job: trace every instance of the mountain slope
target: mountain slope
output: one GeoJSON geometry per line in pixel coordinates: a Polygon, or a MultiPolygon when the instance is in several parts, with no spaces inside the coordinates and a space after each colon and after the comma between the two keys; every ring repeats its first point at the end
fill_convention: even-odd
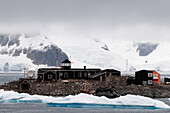
{"type": "Polygon", "coordinates": [[[112,68],[113,68],[124,71],[125,70],[129,70],[131,71],[143,69],[150,69],[165,70],[170,69],[170,58],[170,52],[169,43],[163,42],[158,42],[160,43],[154,42],[137,42],[129,41],[109,40],[90,39],[86,42],[83,42],[82,46],[75,46],[77,45],[71,46],[61,46],[64,51],[71,57],[73,67],[77,67],[85,65],[88,67],[112,68]]]}
{"type": "Polygon", "coordinates": [[[10,67],[10,68],[15,69],[15,65],[17,69],[19,67],[25,68],[23,67],[36,67],[36,65],[41,65],[56,66],[56,49],[58,49],[58,58],[60,62],[59,61],[59,65],[63,60],[68,58],[66,54],[46,37],[46,36],[38,34],[34,35],[20,34],[1,34],[0,37],[0,56],[1,66],[0,64],[1,69],[3,69],[3,65],[7,62],[9,63],[10,67]]]}
{"type": "Polygon", "coordinates": [[[58,40],[54,40],[55,43],[61,42],[60,46],[62,50],[49,40],[46,36],[38,34],[34,35],[22,34],[8,35],[10,34],[0,34],[0,69],[3,70],[4,66],[8,61],[9,67],[14,70],[17,68],[30,67],[36,67],[37,65],[41,65],[56,66],[56,47],[59,51],[59,64],[65,59],[69,57],[72,63],[72,67],[82,67],[86,65],[88,69],[89,68],[113,68],[123,71],[126,70],[135,71],[133,70],[145,69],[170,70],[170,50],[168,42],[144,42],[122,41],[116,40],[94,39],[88,38],[85,40],[80,40],[80,43],[77,39],[72,41],[70,40],[70,45],[64,44],[65,40],[61,38],[58,40]],[[77,44],[72,45],[71,44],[72,42],[76,42],[77,44]]]}

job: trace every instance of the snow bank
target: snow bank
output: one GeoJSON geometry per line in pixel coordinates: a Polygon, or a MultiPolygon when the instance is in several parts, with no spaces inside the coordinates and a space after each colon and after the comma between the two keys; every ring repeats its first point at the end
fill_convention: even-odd
{"type": "Polygon", "coordinates": [[[29,102],[30,103],[77,103],[94,104],[98,104],[115,105],[126,105],[149,106],[153,106],[157,108],[159,108],[170,109],[170,106],[169,106],[162,102],[157,100],[152,99],[147,97],[131,95],[122,96],[118,98],[113,99],[109,99],[103,96],[102,97],[92,96],[94,95],[84,94],[82,93],[78,95],[72,96],[72,95],[64,97],[57,97],[45,96],[35,95],[31,95],[24,93],[19,93],[12,91],[8,91],[0,90],[0,103],[25,103],[29,102]]]}

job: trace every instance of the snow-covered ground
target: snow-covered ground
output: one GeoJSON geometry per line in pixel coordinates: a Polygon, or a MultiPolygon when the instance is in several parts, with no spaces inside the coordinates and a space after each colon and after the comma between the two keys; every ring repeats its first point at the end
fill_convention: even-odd
{"type": "Polygon", "coordinates": [[[41,103],[78,103],[93,104],[97,104],[114,105],[122,105],[147,106],[151,106],[162,109],[170,109],[170,106],[169,106],[162,102],[157,100],[152,99],[147,97],[132,95],[121,96],[121,97],[113,99],[109,99],[103,96],[101,97],[99,97],[87,94],[83,94],[83,93],[73,96],[72,95],[64,97],[59,97],[45,96],[35,95],[31,95],[24,93],[19,93],[11,91],[8,91],[0,90],[0,103],[38,103],[36,102],[41,103]]]}

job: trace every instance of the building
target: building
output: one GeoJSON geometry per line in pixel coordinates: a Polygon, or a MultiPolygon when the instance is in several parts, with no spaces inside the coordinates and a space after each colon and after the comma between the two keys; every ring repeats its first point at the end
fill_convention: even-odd
{"type": "Polygon", "coordinates": [[[136,82],[135,77],[129,77],[127,80],[127,85],[136,84],[136,82]]]}
{"type": "Polygon", "coordinates": [[[37,80],[42,81],[55,81],[60,79],[64,80],[65,79],[93,79],[98,80],[102,79],[102,80],[109,76],[120,76],[120,71],[114,70],[115,69],[110,69],[102,70],[98,68],[86,68],[86,66],[83,67],[85,68],[71,68],[71,62],[67,59],[63,61],[62,64],[61,68],[42,68],[38,69],[37,78],[37,80]]]}
{"type": "Polygon", "coordinates": [[[26,79],[21,78],[19,84],[20,89],[23,90],[29,90],[31,86],[31,83],[26,79]]]}
{"type": "Polygon", "coordinates": [[[106,69],[104,70],[103,70],[98,73],[91,75],[89,78],[93,79],[98,80],[100,79],[101,81],[106,79],[107,77],[116,76],[121,76],[121,75],[120,71],[119,71],[112,69],[106,69]]]}
{"type": "Polygon", "coordinates": [[[164,82],[166,85],[170,84],[170,78],[164,78],[164,82]]]}
{"type": "Polygon", "coordinates": [[[135,73],[135,84],[140,85],[152,85],[153,83],[154,82],[160,84],[160,74],[157,72],[153,70],[141,70],[136,72],[135,73]]]}

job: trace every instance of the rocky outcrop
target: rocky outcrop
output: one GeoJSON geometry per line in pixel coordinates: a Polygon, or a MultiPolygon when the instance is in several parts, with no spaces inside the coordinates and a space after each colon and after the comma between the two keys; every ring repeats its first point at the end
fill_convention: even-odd
{"type": "Polygon", "coordinates": [[[56,51],[58,48],[58,56],[59,66],[63,60],[68,59],[68,56],[56,45],[49,41],[49,39],[45,36],[39,35],[33,36],[35,35],[30,35],[12,34],[13,35],[7,34],[0,34],[0,55],[7,55],[13,57],[17,57],[21,55],[22,54],[26,55],[27,58],[32,60],[32,63],[36,65],[40,65],[41,64],[51,66],[56,66],[56,51]],[[37,39],[37,42],[33,40],[37,39]]]}
{"type": "MultiPolygon", "coordinates": [[[[48,48],[47,51],[41,51],[29,49],[27,53],[27,57],[33,61],[33,63],[37,65],[42,64],[47,64],[49,66],[56,66],[56,51],[57,47],[53,45],[49,46],[51,47],[46,47],[48,48]]],[[[58,53],[59,51],[58,56],[59,54],[58,58],[59,64],[60,65],[62,64],[60,63],[66,59],[68,59],[67,55],[59,48],[58,49],[58,53]]]]}
{"type": "Polygon", "coordinates": [[[138,47],[136,51],[137,53],[139,50],[139,56],[147,56],[155,50],[159,44],[157,43],[151,43],[147,42],[149,43],[138,43],[138,47]]]}
{"type": "Polygon", "coordinates": [[[2,85],[1,84],[0,89],[9,90],[11,90],[22,93],[37,94],[42,95],[61,96],[73,95],[78,94],[82,92],[91,93],[97,96],[105,96],[109,98],[113,98],[126,95],[128,94],[139,95],[154,98],[170,98],[170,93],[169,88],[170,90],[170,85],[154,85],[150,86],[134,85],[134,84],[127,86],[126,83],[126,77],[120,77],[114,76],[109,78],[104,81],[100,82],[99,80],[87,80],[79,80],[73,79],[75,80],[59,80],[55,82],[39,82],[35,79],[20,79],[19,81],[15,81],[4,84],[6,85],[2,85]],[[25,83],[25,81],[30,84],[29,90],[22,90],[21,86],[21,82],[22,84],[24,80],[25,83]],[[90,85],[89,83],[91,83],[91,87],[90,85]],[[86,86],[86,91],[85,89],[86,86]]]}

